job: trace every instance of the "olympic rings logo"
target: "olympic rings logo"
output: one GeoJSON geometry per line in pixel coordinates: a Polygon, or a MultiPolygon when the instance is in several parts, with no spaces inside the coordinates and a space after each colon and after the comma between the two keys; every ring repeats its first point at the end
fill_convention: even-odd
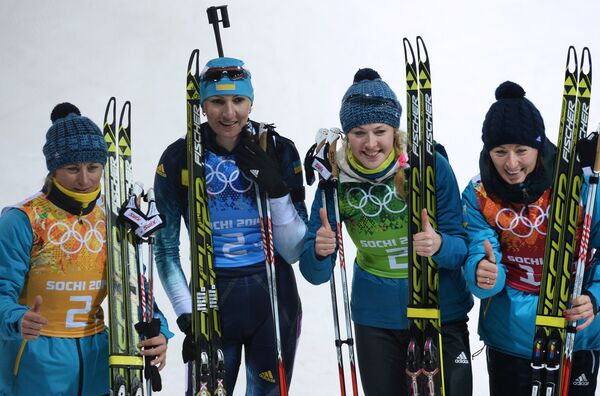
{"type": "Polygon", "coordinates": [[[533,210],[537,211],[537,215],[533,221],[524,215],[527,206],[523,207],[517,215],[516,211],[510,208],[503,208],[497,213],[495,221],[498,228],[504,231],[509,231],[514,235],[520,238],[527,238],[532,235],[535,230],[541,235],[546,235],[546,233],[539,228],[548,220],[549,207],[544,211],[539,205],[528,205],[529,211],[533,210]]]}
{"type": "Polygon", "coordinates": [[[369,187],[368,192],[359,187],[353,187],[346,193],[347,202],[351,207],[360,210],[366,217],[375,217],[379,215],[385,207],[387,212],[394,214],[398,214],[403,212],[407,206],[398,194],[395,187],[393,188],[385,184],[374,184],[369,187]]]}
{"type": "Polygon", "coordinates": [[[214,169],[208,162],[206,165],[207,170],[206,177],[207,190],[210,194],[217,195],[223,192],[228,187],[238,193],[244,193],[250,190],[252,186],[252,181],[241,172],[233,160],[221,160],[214,169]]]}
{"type": "Polygon", "coordinates": [[[55,222],[48,230],[47,236],[50,243],[56,246],[60,246],[61,250],[66,253],[71,255],[76,254],[85,246],[88,251],[94,254],[100,252],[105,243],[105,239],[101,231],[101,226],[105,225],[104,220],[99,220],[93,225],[88,219],[81,219],[73,222],[71,226],[63,222],[55,222]],[[77,230],[78,226],[84,229],[77,230]]]}

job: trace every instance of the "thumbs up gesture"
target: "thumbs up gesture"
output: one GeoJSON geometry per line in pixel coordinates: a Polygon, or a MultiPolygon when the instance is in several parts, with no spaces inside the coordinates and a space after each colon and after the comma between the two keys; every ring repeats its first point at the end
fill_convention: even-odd
{"type": "Polygon", "coordinates": [[[428,217],[427,211],[424,207],[421,212],[422,224],[422,231],[413,235],[413,248],[419,256],[430,257],[437,253],[441,246],[442,241],[441,237],[433,228],[428,217]]]}
{"type": "Polygon", "coordinates": [[[498,276],[498,266],[497,268],[494,252],[492,246],[490,242],[486,240],[484,243],[485,257],[479,263],[476,270],[477,286],[483,289],[492,289],[495,285],[496,280],[498,276]]]}
{"type": "Polygon", "coordinates": [[[319,213],[322,225],[317,231],[315,241],[315,251],[316,255],[322,257],[326,257],[334,253],[336,246],[336,234],[332,229],[329,223],[326,212],[324,208],[320,208],[319,213]]]}
{"type": "Polygon", "coordinates": [[[34,340],[38,338],[40,334],[41,330],[48,322],[44,316],[40,314],[40,309],[43,301],[41,296],[37,295],[35,299],[34,306],[24,314],[21,320],[21,334],[24,340],[34,340]]]}

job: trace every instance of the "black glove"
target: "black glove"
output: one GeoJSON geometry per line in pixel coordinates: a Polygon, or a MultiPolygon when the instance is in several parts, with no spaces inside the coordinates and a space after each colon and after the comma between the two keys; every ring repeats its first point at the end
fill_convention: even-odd
{"type": "Polygon", "coordinates": [[[598,132],[594,132],[585,137],[578,141],[577,146],[577,154],[582,168],[589,167],[593,167],[596,156],[596,150],[598,139],[598,132]]]}
{"type": "Polygon", "coordinates": [[[190,361],[195,360],[196,354],[196,348],[194,340],[192,333],[191,320],[191,313],[187,313],[179,316],[177,320],[177,324],[181,331],[186,335],[183,343],[182,350],[182,354],[183,362],[186,363],[190,361]]]}
{"type": "Polygon", "coordinates": [[[261,190],[266,191],[269,197],[276,198],[282,197],[289,193],[289,190],[282,178],[279,171],[279,165],[271,158],[255,143],[249,139],[244,139],[239,143],[234,152],[237,165],[247,176],[252,178],[258,185],[261,190]]]}
{"type": "MultiPolygon", "coordinates": [[[[151,381],[153,391],[157,392],[162,389],[162,383],[160,374],[158,368],[150,364],[155,357],[156,356],[145,356],[144,373],[144,378],[151,381]]],[[[161,323],[159,318],[153,318],[151,322],[139,322],[135,324],[135,328],[140,335],[147,339],[159,336],[161,323]]]]}

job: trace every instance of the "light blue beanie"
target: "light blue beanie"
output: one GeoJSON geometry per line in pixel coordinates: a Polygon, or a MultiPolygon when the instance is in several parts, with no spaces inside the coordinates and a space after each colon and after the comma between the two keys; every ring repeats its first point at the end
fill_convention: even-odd
{"type": "Polygon", "coordinates": [[[238,59],[225,57],[222,57],[213,59],[208,62],[200,75],[200,95],[202,103],[210,97],[217,95],[238,95],[248,97],[251,102],[254,100],[253,89],[251,81],[251,73],[244,66],[244,62],[238,59]],[[227,73],[226,68],[238,68],[245,73],[241,79],[232,80],[227,73]],[[220,78],[216,81],[206,78],[206,73],[209,71],[221,73],[220,78]]]}

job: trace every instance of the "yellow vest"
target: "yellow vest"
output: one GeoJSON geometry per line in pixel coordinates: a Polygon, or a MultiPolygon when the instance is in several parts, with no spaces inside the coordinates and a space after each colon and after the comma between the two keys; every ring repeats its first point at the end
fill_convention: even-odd
{"type": "Polygon", "coordinates": [[[76,338],[96,334],[104,330],[104,314],[100,305],[106,296],[106,234],[105,215],[97,204],[89,214],[81,216],[74,215],[58,207],[47,199],[43,193],[38,193],[17,207],[28,216],[32,228],[33,242],[30,257],[30,268],[19,303],[23,305],[33,306],[36,295],[41,295],[43,299],[40,313],[48,319],[48,323],[42,330],[41,334],[45,336],[76,338]]]}

